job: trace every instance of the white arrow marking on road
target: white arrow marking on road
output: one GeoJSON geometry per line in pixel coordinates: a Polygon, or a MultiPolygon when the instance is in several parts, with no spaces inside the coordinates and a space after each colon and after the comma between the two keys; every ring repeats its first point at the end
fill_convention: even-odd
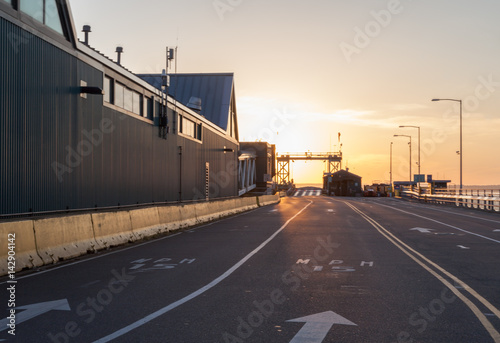
{"type": "MultiPolygon", "coordinates": [[[[33,304],[15,308],[16,312],[16,325],[50,311],[54,310],[69,311],[71,310],[69,305],[67,299],[58,300],[33,304]],[[18,310],[26,310],[18,314],[17,313],[18,310]]],[[[0,331],[4,331],[10,327],[8,327],[9,319],[7,318],[0,321],[0,331]]]]}
{"type": "Polygon", "coordinates": [[[432,229],[430,229],[417,227],[415,228],[410,229],[410,231],[414,231],[416,230],[422,233],[431,233],[432,229]]]}
{"type": "Polygon", "coordinates": [[[456,246],[462,249],[470,249],[470,247],[466,247],[462,245],[458,245],[456,246]]]}
{"type": "Polygon", "coordinates": [[[321,343],[331,328],[334,324],[345,325],[352,325],[356,326],[358,325],[341,316],[331,311],[324,312],[304,317],[289,320],[286,322],[304,322],[306,323],[290,342],[291,343],[303,343],[307,342],[312,343],[321,343]]]}
{"type": "Polygon", "coordinates": [[[500,232],[500,229],[496,229],[494,230],[492,231],[494,232],[500,232]]]}

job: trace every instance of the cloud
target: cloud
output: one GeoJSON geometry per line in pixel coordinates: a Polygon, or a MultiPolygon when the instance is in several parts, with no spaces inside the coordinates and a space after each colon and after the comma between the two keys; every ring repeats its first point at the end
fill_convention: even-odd
{"type": "Polygon", "coordinates": [[[410,103],[406,104],[397,104],[389,105],[388,108],[389,110],[398,111],[413,111],[417,110],[428,109],[428,106],[421,104],[413,104],[410,103]]]}

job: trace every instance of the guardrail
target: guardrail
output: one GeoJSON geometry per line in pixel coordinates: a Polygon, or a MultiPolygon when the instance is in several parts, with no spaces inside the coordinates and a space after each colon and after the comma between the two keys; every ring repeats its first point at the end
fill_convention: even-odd
{"type": "Polygon", "coordinates": [[[458,207],[478,209],[493,212],[500,212],[500,193],[497,191],[487,191],[478,191],[476,190],[462,191],[463,194],[458,194],[461,192],[452,192],[456,194],[447,193],[429,194],[416,192],[411,190],[403,190],[401,193],[401,197],[414,199],[428,203],[445,204],[458,207]]]}

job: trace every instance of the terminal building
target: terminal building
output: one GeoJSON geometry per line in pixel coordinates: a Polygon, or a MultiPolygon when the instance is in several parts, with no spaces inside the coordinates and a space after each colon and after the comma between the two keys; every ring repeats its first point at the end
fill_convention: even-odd
{"type": "Polygon", "coordinates": [[[172,76],[168,92],[158,76],[136,75],[121,65],[118,57],[116,62],[90,47],[88,37],[83,43],[78,40],[68,0],[0,0],[0,164],[0,215],[24,214],[66,210],[88,209],[230,197],[241,194],[239,147],[233,74],[193,74],[172,76]]]}

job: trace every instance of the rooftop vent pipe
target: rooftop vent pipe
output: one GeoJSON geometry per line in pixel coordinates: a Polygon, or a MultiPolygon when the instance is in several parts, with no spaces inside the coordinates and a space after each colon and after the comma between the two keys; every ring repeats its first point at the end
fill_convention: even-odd
{"type": "Polygon", "coordinates": [[[91,26],[89,25],[84,25],[82,31],[83,32],[85,33],[85,38],[84,43],[85,45],[89,45],[89,34],[91,31],[91,26]]]}
{"type": "Polygon", "coordinates": [[[117,62],[120,66],[121,64],[121,55],[123,52],[123,47],[119,46],[116,47],[117,58],[117,62]]]}
{"type": "Polygon", "coordinates": [[[187,105],[188,108],[192,109],[197,112],[201,112],[202,108],[202,102],[201,98],[197,97],[191,96],[187,105]]]}

